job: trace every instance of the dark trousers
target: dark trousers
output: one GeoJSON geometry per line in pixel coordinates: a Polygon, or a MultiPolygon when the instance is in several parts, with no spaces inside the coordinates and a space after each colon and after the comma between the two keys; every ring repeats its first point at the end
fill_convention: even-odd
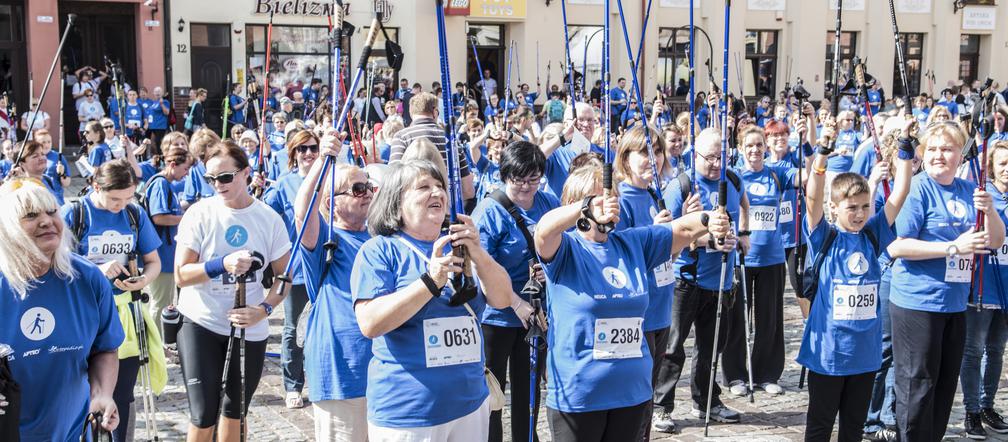
{"type": "Polygon", "coordinates": [[[803,242],[800,246],[788,248],[785,249],[785,256],[787,267],[788,279],[792,288],[796,294],[800,292],[799,288],[799,283],[800,281],[798,269],[800,264],[804,264],[807,245],[803,242]]]}
{"type": "Polygon", "coordinates": [[[639,439],[640,420],[647,409],[647,402],[633,406],[599,411],[576,413],[566,413],[547,407],[547,415],[551,430],[553,442],[622,442],[639,439]]]}
{"type": "MultiPolygon", "coordinates": [[[[777,383],[783,372],[785,354],[783,324],[783,301],[785,266],[781,264],[760,267],[746,267],[746,281],[747,307],[751,313],[750,319],[753,332],[751,354],[754,386],[769,382],[777,383]]],[[[746,363],[746,334],[742,292],[738,291],[731,313],[724,318],[730,323],[722,360],[723,378],[726,386],[735,381],[748,382],[748,373],[746,363]]]]}
{"type": "Polygon", "coordinates": [[[862,432],[871,396],[875,372],[844,376],[829,376],[808,369],[809,401],[805,434],[805,441],[817,441],[829,442],[835,421],[839,414],[838,442],[859,442],[862,438],[862,432]]]}
{"type": "MultiPolygon", "coordinates": [[[[695,406],[700,409],[706,409],[708,388],[711,371],[715,333],[714,332],[716,315],[718,292],[705,290],[679,279],[676,284],[672,307],[672,324],[669,340],[672,346],[670,351],[661,358],[657,380],[654,385],[654,403],[672,412],[675,405],[675,389],[681,375],[685,360],[684,343],[691,330],[695,328],[695,344],[691,360],[692,379],[690,381],[692,399],[695,406]]],[[[726,290],[722,300],[723,304],[722,317],[726,318],[731,313],[732,297],[732,290],[726,290]]],[[[728,333],[727,324],[722,322],[718,338],[718,349],[723,348],[728,333]]],[[[712,394],[712,406],[721,405],[719,386],[715,382],[712,394]]]]}
{"type": "MultiPolygon", "coordinates": [[[[530,412],[530,384],[531,378],[530,356],[531,348],[525,340],[527,330],[519,327],[501,327],[483,324],[485,354],[488,367],[504,390],[509,377],[511,382],[511,398],[510,405],[511,419],[510,440],[515,442],[528,441],[530,412]]],[[[502,411],[492,411],[490,417],[490,442],[499,442],[503,440],[502,411]]],[[[537,360],[538,380],[544,371],[546,353],[541,351],[537,360]]],[[[535,392],[536,405],[540,405],[540,391],[536,387],[535,392]]],[[[538,442],[538,437],[534,435],[534,440],[538,442]]]]}
{"type": "Polygon", "coordinates": [[[945,433],[956,392],[965,343],[965,312],[941,313],[909,310],[890,303],[895,380],[896,416],[897,429],[901,440],[919,442],[940,441],[945,433]]]}
{"type": "Polygon", "coordinates": [[[307,290],[304,284],[291,285],[291,290],[283,301],[284,309],[284,326],[281,341],[281,361],[284,387],[286,392],[301,392],[305,382],[305,376],[303,367],[304,361],[304,355],[303,348],[297,345],[296,338],[298,321],[308,302],[307,290]]]}
{"type": "MultiPolygon", "coordinates": [[[[645,332],[645,337],[653,363],[651,377],[652,386],[656,385],[660,365],[660,361],[666,353],[670,334],[670,327],[666,327],[661,329],[645,332]]],[[[647,442],[650,438],[650,433],[653,414],[653,401],[648,401],[644,415],[642,419],[641,440],[647,442]]]]}
{"type": "Polygon", "coordinates": [[[139,356],[135,356],[123,359],[119,359],[119,369],[116,383],[113,394],[113,399],[116,404],[119,413],[120,423],[118,427],[113,431],[112,436],[113,441],[118,442],[124,442],[133,439],[133,435],[129,433],[128,429],[131,411],[131,404],[135,401],[134,388],[136,384],[140,367],[139,356]]]}

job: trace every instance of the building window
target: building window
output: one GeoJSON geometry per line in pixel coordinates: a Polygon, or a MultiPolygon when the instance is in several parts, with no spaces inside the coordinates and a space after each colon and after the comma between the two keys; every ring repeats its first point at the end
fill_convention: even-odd
{"type": "MultiPolygon", "coordinates": [[[[374,66],[376,74],[376,81],[383,79],[390,85],[398,85],[398,72],[391,68],[388,64],[386,57],[385,44],[386,41],[384,33],[379,32],[375,42],[372,46],[372,50],[369,57],[369,66],[374,66]]],[[[385,31],[393,42],[398,43],[398,28],[384,27],[385,31]]],[[[370,31],[370,26],[361,28],[361,35],[367,35],[370,31]]],[[[346,75],[350,75],[348,71],[346,75]]]]}
{"type": "MultiPolygon", "coordinates": [[[[852,61],[856,53],[857,45],[857,32],[846,31],[842,31],[840,37],[840,73],[841,77],[852,70],[852,61]]],[[[833,77],[834,44],[836,40],[836,34],[832,31],[828,31],[826,38],[826,51],[825,74],[824,76],[825,82],[832,86],[833,77]]],[[[826,89],[831,91],[831,87],[826,89]]]]}
{"type": "MultiPolygon", "coordinates": [[[[331,84],[332,54],[328,28],[324,26],[300,26],[288,25],[280,26],[274,25],[270,53],[270,85],[274,88],[280,88],[288,97],[295,91],[299,91],[314,78],[319,78],[326,84],[331,84]]],[[[265,62],[267,25],[246,25],[247,48],[246,48],[248,73],[253,76],[257,81],[261,81],[265,62]]],[[[344,43],[340,54],[344,64],[344,76],[348,73],[346,67],[350,56],[348,38],[344,38],[344,43]]]]}
{"type": "MultiPolygon", "coordinates": [[[[657,72],[662,76],[660,80],[666,95],[684,96],[688,94],[689,80],[689,27],[681,28],[660,28],[658,44],[659,48],[657,72]]],[[[694,64],[699,62],[694,56],[694,64]]]]}
{"type": "Polygon", "coordinates": [[[774,30],[749,30],[746,35],[746,65],[749,69],[743,72],[745,79],[745,95],[769,96],[773,98],[775,94],[777,65],[778,32],[774,30]]]}
{"type": "Polygon", "coordinates": [[[918,95],[920,91],[921,74],[923,65],[924,33],[900,33],[899,39],[907,65],[906,69],[909,92],[903,90],[903,86],[899,71],[899,66],[898,55],[894,64],[893,83],[893,90],[894,96],[913,95],[918,95]]]}
{"type": "MultiPolygon", "coordinates": [[[[604,37],[602,26],[584,25],[586,26],[570,26],[568,32],[570,40],[570,57],[574,64],[575,82],[582,97],[594,87],[595,81],[601,80],[602,61],[604,47],[603,43],[604,37]]],[[[614,41],[610,41],[610,60],[614,59],[617,53],[613,48],[614,41]]],[[[615,82],[617,77],[612,77],[611,81],[615,82]]],[[[566,72],[566,68],[562,68],[560,72],[566,72]]],[[[568,79],[564,78],[562,83],[566,83],[568,79]]]]}
{"type": "Polygon", "coordinates": [[[959,78],[963,80],[965,84],[969,84],[978,79],[979,73],[980,35],[962,34],[960,41],[959,72],[959,78]]]}

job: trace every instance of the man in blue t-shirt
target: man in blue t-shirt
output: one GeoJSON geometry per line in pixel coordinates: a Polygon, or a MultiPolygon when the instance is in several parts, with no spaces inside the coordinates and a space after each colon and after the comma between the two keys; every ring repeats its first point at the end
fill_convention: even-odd
{"type": "MultiPolygon", "coordinates": [[[[228,125],[233,127],[240,124],[244,124],[246,120],[245,115],[245,109],[248,103],[247,99],[241,97],[242,87],[241,83],[232,83],[231,92],[228,98],[229,113],[228,118],[228,125]]],[[[309,91],[311,89],[306,87],[309,91]]]]}
{"type": "MultiPolygon", "coordinates": [[[[617,82],[617,86],[610,89],[609,93],[610,101],[610,106],[612,117],[612,121],[621,121],[620,119],[628,104],[628,95],[625,90],[626,84],[626,79],[621,77],[617,82]]],[[[610,131],[615,131],[618,127],[610,124],[610,131]]]]}
{"type": "Polygon", "coordinates": [[[162,88],[158,86],[153,89],[153,95],[148,98],[148,106],[145,112],[145,116],[147,124],[147,130],[146,137],[151,139],[153,146],[159,148],[161,140],[167,131],[169,126],[168,120],[171,110],[171,102],[163,92],[162,88]]]}
{"type": "MultiPolygon", "coordinates": [[[[742,191],[744,184],[736,174],[727,169],[727,196],[726,209],[731,220],[738,220],[732,234],[723,239],[704,237],[697,241],[695,248],[683,250],[673,266],[676,282],[672,311],[672,328],[669,338],[670,350],[661,360],[655,391],[655,403],[658,413],[654,418],[653,425],[658,431],[673,433],[678,430],[671,416],[675,403],[675,389],[685,364],[685,341],[691,329],[695,329],[695,342],[691,365],[692,378],[690,382],[693,405],[692,414],[702,419],[706,416],[709,379],[715,339],[714,327],[717,313],[717,300],[722,289],[722,318],[729,317],[732,304],[730,300],[733,292],[733,264],[726,267],[722,286],[721,271],[723,262],[736,263],[736,245],[744,250],[748,250],[748,202],[742,191]]],[[[686,189],[674,182],[665,189],[663,197],[669,211],[677,218],[693,211],[717,209],[719,181],[721,170],[721,137],[718,129],[709,128],[702,131],[696,139],[696,181],[686,189]]],[[[736,423],[740,421],[740,414],[720,402],[720,389],[716,382],[711,393],[710,419],[717,422],[736,423]]],[[[718,348],[723,347],[728,331],[723,326],[718,334],[718,348]]]]}

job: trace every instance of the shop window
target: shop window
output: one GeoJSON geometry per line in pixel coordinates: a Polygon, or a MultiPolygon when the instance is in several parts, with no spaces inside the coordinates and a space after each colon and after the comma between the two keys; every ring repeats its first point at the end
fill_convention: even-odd
{"type": "MultiPolygon", "coordinates": [[[[684,96],[688,94],[689,80],[689,27],[681,28],[660,28],[658,42],[659,48],[657,72],[661,75],[660,80],[666,95],[684,96]]],[[[694,64],[703,62],[694,56],[694,64]]],[[[699,29],[696,37],[701,38],[699,29]]]]}
{"type": "Polygon", "coordinates": [[[745,77],[746,95],[769,96],[773,98],[775,94],[777,66],[778,38],[778,30],[748,30],[745,41],[746,49],[746,65],[747,71],[742,71],[745,77]]]}
{"type": "MultiPolygon", "coordinates": [[[[331,84],[332,61],[332,48],[329,37],[329,29],[324,26],[273,25],[271,45],[270,83],[273,88],[281,88],[288,97],[294,90],[300,90],[314,78],[320,78],[324,84],[331,84]]],[[[265,62],[267,25],[246,25],[246,51],[249,74],[254,75],[257,81],[261,81],[262,73],[265,62]]],[[[349,74],[346,67],[350,58],[348,38],[344,38],[341,53],[343,60],[345,81],[349,74]]]]}
{"type": "MultiPolygon", "coordinates": [[[[906,61],[907,79],[908,86],[910,90],[909,95],[916,95],[920,93],[921,75],[923,63],[924,33],[900,33],[899,40],[906,61]]],[[[899,71],[899,65],[898,58],[894,58],[893,85],[893,90],[894,96],[899,96],[906,95],[909,93],[903,90],[903,86],[899,71]]]]}
{"type": "Polygon", "coordinates": [[[978,79],[979,75],[980,35],[962,34],[960,41],[959,70],[959,78],[963,80],[967,85],[978,79]]]}

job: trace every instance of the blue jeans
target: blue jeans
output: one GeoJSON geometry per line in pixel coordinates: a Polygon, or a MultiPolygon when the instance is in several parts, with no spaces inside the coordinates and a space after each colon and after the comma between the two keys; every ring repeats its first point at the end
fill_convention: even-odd
{"type": "Polygon", "coordinates": [[[291,285],[291,290],[283,302],[284,308],[284,327],[281,342],[281,358],[284,387],[286,392],[301,392],[305,382],[305,377],[303,368],[304,360],[303,349],[296,344],[296,332],[298,319],[305,308],[308,300],[305,284],[291,285]]]}
{"type": "Polygon", "coordinates": [[[1003,358],[1008,332],[1003,311],[998,309],[985,309],[978,311],[972,306],[966,310],[966,338],[960,376],[964,407],[968,413],[978,413],[983,408],[992,408],[1002,370],[1003,358]]]}
{"type": "Polygon", "coordinates": [[[879,287],[879,300],[880,310],[879,314],[882,321],[882,364],[875,377],[870,404],[864,426],[865,433],[873,433],[885,427],[895,427],[894,406],[895,408],[894,372],[891,368],[893,363],[892,336],[892,331],[889,307],[890,282],[892,276],[891,265],[887,264],[882,266],[882,274],[879,287]]]}

